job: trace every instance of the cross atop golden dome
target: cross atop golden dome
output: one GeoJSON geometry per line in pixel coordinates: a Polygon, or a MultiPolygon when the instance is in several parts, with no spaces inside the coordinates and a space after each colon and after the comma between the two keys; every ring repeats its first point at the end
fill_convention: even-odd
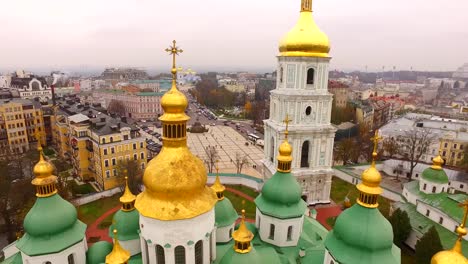
{"type": "MultiPolygon", "coordinates": [[[[233,232],[232,236],[235,241],[234,250],[239,253],[247,253],[251,251],[251,241],[253,240],[254,236],[252,232],[248,229],[245,223],[245,211],[246,210],[242,209],[242,216],[240,224],[237,230],[233,232]]],[[[244,205],[245,201],[243,201],[244,205]]]]}
{"type": "Polygon", "coordinates": [[[378,142],[383,138],[379,136],[378,130],[375,130],[375,136],[370,140],[374,143],[372,155],[372,160],[371,167],[365,170],[362,174],[362,183],[358,184],[356,188],[360,191],[360,195],[357,201],[362,206],[370,208],[374,208],[378,207],[377,197],[382,193],[382,188],[380,187],[380,183],[382,179],[380,172],[376,168],[376,161],[378,154],[377,152],[378,142]]]}
{"type": "Polygon", "coordinates": [[[108,264],[126,264],[130,258],[130,254],[129,251],[125,250],[120,244],[117,237],[117,230],[115,229],[113,230],[114,238],[114,242],[112,251],[106,256],[105,263],[108,264]]]}
{"type": "Polygon", "coordinates": [[[312,15],[312,0],[301,0],[301,9],[299,21],[297,23],[282,39],[279,46],[280,56],[295,56],[318,57],[328,57],[328,53],[330,49],[329,41],[327,35],[322,32],[318,27],[315,22],[312,15]]]}
{"type": "Polygon", "coordinates": [[[460,207],[464,207],[464,215],[461,223],[456,229],[456,233],[459,235],[452,249],[448,250],[441,251],[434,255],[431,260],[431,264],[441,264],[468,263],[468,261],[465,257],[462,252],[462,241],[463,237],[468,233],[465,227],[468,214],[468,200],[463,201],[465,202],[459,204],[460,207]]]}
{"type": "Polygon", "coordinates": [[[286,117],[283,121],[286,125],[285,131],[284,132],[285,138],[284,140],[279,147],[279,155],[277,156],[278,164],[277,170],[281,172],[289,172],[291,171],[292,153],[292,148],[288,141],[288,133],[289,135],[288,127],[289,123],[293,120],[289,119],[288,113],[287,115],[286,113],[286,117]]]}

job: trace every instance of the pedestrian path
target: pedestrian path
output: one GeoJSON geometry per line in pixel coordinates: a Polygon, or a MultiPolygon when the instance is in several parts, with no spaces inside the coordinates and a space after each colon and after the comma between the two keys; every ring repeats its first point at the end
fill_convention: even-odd
{"type": "Polygon", "coordinates": [[[320,208],[316,208],[317,214],[316,220],[324,226],[327,230],[331,230],[333,228],[325,221],[329,218],[333,217],[337,217],[342,211],[341,207],[339,205],[331,204],[329,205],[321,206],[320,208]]]}
{"type": "MultiPolygon", "coordinates": [[[[102,215],[97,219],[90,225],[88,227],[86,231],[86,235],[87,241],[92,237],[99,237],[98,241],[107,241],[112,243],[112,239],[108,236],[108,228],[103,229],[99,229],[99,224],[104,220],[110,215],[113,214],[121,208],[121,205],[118,206],[113,208],[109,210],[102,215]]],[[[93,244],[88,242],[90,244],[89,245],[93,244]]]]}

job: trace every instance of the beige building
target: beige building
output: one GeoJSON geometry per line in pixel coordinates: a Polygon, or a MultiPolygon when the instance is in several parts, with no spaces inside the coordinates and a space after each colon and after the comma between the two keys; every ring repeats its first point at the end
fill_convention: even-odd
{"type": "Polygon", "coordinates": [[[349,86],[340,82],[334,81],[329,81],[328,86],[328,91],[334,95],[334,102],[337,108],[343,108],[347,107],[349,86]]]}

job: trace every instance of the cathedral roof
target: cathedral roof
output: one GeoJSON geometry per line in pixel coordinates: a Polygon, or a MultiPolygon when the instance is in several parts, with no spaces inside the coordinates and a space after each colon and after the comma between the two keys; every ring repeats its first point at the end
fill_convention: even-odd
{"type": "Polygon", "coordinates": [[[119,210],[114,214],[113,219],[113,224],[109,228],[109,237],[113,238],[113,231],[115,228],[118,232],[118,237],[120,241],[124,241],[136,239],[139,239],[139,229],[140,231],[139,222],[139,213],[137,210],[127,211],[119,210]]]}
{"type": "Polygon", "coordinates": [[[442,184],[448,184],[449,180],[447,175],[444,170],[443,171],[442,165],[444,162],[440,155],[433,159],[433,164],[432,166],[427,168],[423,171],[422,176],[423,179],[433,183],[442,184]]]}
{"type": "Polygon", "coordinates": [[[112,251],[112,243],[110,243],[106,241],[99,241],[92,245],[88,250],[86,254],[86,263],[89,264],[98,264],[105,263],[105,259],[108,254],[112,251]]]}

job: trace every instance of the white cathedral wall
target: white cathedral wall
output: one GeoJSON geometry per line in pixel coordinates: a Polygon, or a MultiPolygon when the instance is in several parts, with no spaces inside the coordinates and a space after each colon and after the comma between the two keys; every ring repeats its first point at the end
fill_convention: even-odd
{"type": "MultiPolygon", "coordinates": [[[[417,201],[416,210],[421,214],[433,221],[437,223],[438,223],[449,231],[454,232],[459,223],[438,209],[428,204],[424,203],[420,201],[417,201]],[[439,223],[442,218],[442,224],[439,223]],[[429,211],[429,215],[427,215],[428,210],[429,211]]],[[[463,237],[466,240],[468,240],[468,234],[463,237]]]]}
{"type": "Polygon", "coordinates": [[[135,255],[141,252],[140,241],[140,239],[132,239],[134,240],[129,240],[125,241],[119,240],[120,243],[122,247],[130,252],[131,256],[135,255]]]}
{"type": "Polygon", "coordinates": [[[325,251],[324,261],[323,264],[338,264],[340,263],[336,261],[331,255],[327,249],[325,251]]]}
{"type": "Polygon", "coordinates": [[[229,242],[232,238],[232,233],[234,232],[235,222],[234,223],[228,226],[222,227],[217,227],[216,232],[216,243],[224,243],[229,242]],[[230,232],[231,229],[231,234],[230,232]]]}
{"type": "Polygon", "coordinates": [[[447,192],[448,190],[449,185],[447,184],[440,184],[427,181],[421,177],[420,179],[420,183],[419,185],[420,191],[429,194],[436,193],[447,192]],[[426,185],[426,188],[424,188],[424,185],[426,185]],[[434,188],[434,193],[433,191],[434,188]]]}
{"type": "Polygon", "coordinates": [[[302,231],[303,222],[304,216],[298,218],[284,219],[275,218],[264,214],[257,208],[256,211],[256,224],[261,240],[280,247],[296,246],[302,231]],[[289,226],[293,226],[291,240],[287,241],[287,232],[289,226]],[[275,227],[274,235],[273,239],[269,239],[270,231],[270,226],[272,223],[275,227]]]}
{"type": "Polygon", "coordinates": [[[211,245],[216,242],[215,234],[215,221],[214,208],[208,212],[193,218],[181,220],[163,221],[146,217],[140,214],[140,237],[146,241],[150,240],[152,242],[148,244],[148,250],[150,262],[146,264],[156,263],[156,245],[161,245],[164,249],[166,263],[175,263],[174,250],[178,245],[185,247],[186,261],[187,264],[191,264],[195,263],[195,245],[199,240],[203,240],[203,264],[210,264],[210,255],[213,256],[214,252],[210,252],[210,238],[211,240],[211,245]],[[163,247],[167,244],[171,245],[169,248],[163,247]],[[193,242],[189,246],[189,241],[193,242]]]}
{"type": "Polygon", "coordinates": [[[86,264],[86,256],[87,246],[86,239],[83,240],[72,246],[62,251],[57,253],[44,255],[34,256],[28,256],[22,252],[22,258],[24,264],[42,264],[49,261],[53,264],[61,264],[68,263],[68,256],[73,253],[75,264],[86,264]]]}

